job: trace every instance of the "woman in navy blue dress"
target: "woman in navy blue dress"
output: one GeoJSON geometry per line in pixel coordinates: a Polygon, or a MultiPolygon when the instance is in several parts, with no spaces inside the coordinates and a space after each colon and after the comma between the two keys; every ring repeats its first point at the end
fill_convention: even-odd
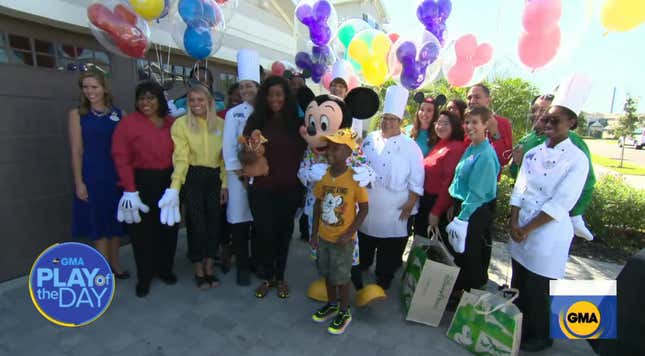
{"type": "Polygon", "coordinates": [[[122,111],[112,106],[112,98],[102,73],[89,71],[80,76],[78,84],[81,91],[81,102],[78,108],[71,110],[69,116],[69,128],[72,168],[75,186],[75,195],[73,207],[72,237],[90,239],[97,250],[101,252],[110,264],[117,278],[129,278],[129,273],[121,268],[119,257],[120,237],[124,235],[123,225],[116,220],[116,212],[121,193],[117,185],[117,176],[111,153],[112,133],[123,115],[122,111]]]}

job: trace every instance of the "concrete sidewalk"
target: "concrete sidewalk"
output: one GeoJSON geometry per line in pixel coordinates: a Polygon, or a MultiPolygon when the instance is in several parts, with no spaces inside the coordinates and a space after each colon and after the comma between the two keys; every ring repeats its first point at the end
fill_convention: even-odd
{"type": "MultiPolygon", "coordinates": [[[[166,286],[155,279],[148,297],[142,300],[134,296],[135,278],[118,283],[115,298],[109,310],[97,321],[87,326],[73,329],[56,326],[45,319],[34,308],[28,294],[27,277],[23,277],[0,284],[0,355],[183,355],[309,355],[469,355],[466,351],[444,336],[453,314],[446,313],[440,327],[436,328],[405,321],[401,310],[398,278],[393,284],[387,300],[365,308],[353,310],[353,322],[343,336],[331,336],[326,331],[326,326],[312,322],[310,315],[320,305],[305,296],[307,285],[316,278],[315,266],[309,259],[307,246],[295,238],[292,243],[287,275],[292,291],[289,300],[280,300],[273,290],[264,300],[256,300],[253,291],[259,280],[253,280],[253,286],[242,288],[235,285],[235,270],[222,276],[221,288],[201,291],[194,286],[191,265],[185,257],[186,249],[185,236],[182,232],[176,256],[176,271],[180,282],[174,286],[166,286]]],[[[535,355],[588,355],[592,352],[585,340],[556,340],[553,348],[535,355]]],[[[575,257],[569,277],[615,277],[614,273],[603,275],[609,270],[618,272],[621,266],[613,266],[609,269],[592,261],[577,262],[575,257]]],[[[504,246],[495,243],[490,280],[499,282],[504,281],[505,265],[508,261],[504,246]]],[[[135,272],[131,249],[127,246],[122,249],[122,260],[131,272],[135,272]]]]}

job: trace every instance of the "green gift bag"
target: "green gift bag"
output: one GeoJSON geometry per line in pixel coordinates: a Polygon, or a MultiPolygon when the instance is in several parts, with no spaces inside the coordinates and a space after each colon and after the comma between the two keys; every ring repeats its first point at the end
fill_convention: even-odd
{"type": "Polygon", "coordinates": [[[431,239],[415,235],[413,246],[409,253],[402,283],[402,303],[406,320],[413,321],[436,327],[440,322],[460,269],[454,265],[452,257],[439,238],[439,229],[430,229],[429,234],[431,239]]]}
{"type": "Polygon", "coordinates": [[[514,356],[518,354],[521,337],[522,321],[522,314],[512,302],[517,298],[519,292],[515,289],[506,289],[496,294],[472,289],[471,292],[464,292],[447,333],[448,337],[476,355],[490,355],[494,356],[509,355],[514,356]],[[509,294],[513,295],[507,298],[509,294]]]}

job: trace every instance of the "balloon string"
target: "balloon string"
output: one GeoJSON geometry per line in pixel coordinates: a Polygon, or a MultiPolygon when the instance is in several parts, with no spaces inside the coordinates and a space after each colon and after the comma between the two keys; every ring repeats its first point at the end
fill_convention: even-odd
{"type": "Polygon", "coordinates": [[[157,61],[158,66],[159,64],[160,72],[160,80],[162,81],[159,83],[163,85],[163,62],[161,59],[159,51],[159,46],[156,42],[154,45],[157,61]]]}
{"type": "MultiPolygon", "coordinates": [[[[171,48],[169,44],[168,47],[168,51],[167,60],[167,64],[168,68],[170,68],[170,64],[171,48]]],[[[172,73],[171,76],[172,78],[172,73]]],[[[173,79],[174,81],[174,78],[173,79]]]]}

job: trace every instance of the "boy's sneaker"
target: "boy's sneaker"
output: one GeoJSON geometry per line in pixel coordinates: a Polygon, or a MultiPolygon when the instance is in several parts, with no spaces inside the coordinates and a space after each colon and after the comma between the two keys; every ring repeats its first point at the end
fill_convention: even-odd
{"type": "Polygon", "coordinates": [[[318,310],[312,315],[312,320],[319,323],[324,322],[333,317],[338,313],[339,309],[338,304],[330,304],[328,303],[322,307],[318,310]]]}
{"type": "Polygon", "coordinates": [[[339,310],[334,320],[330,324],[328,328],[328,332],[335,335],[339,335],[345,332],[346,328],[350,323],[352,319],[351,315],[351,311],[349,307],[346,312],[339,310]]]}

